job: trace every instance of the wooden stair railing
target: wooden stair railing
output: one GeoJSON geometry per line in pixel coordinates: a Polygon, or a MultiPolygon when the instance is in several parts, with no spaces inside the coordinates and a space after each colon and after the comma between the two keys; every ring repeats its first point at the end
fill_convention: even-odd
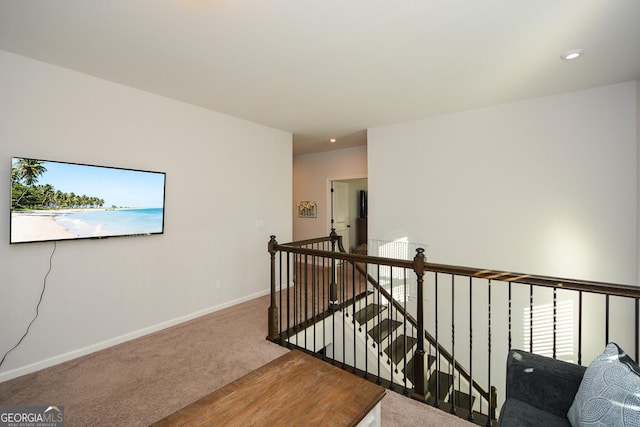
{"type": "MultiPolygon", "coordinates": [[[[425,402],[429,402],[439,408],[444,388],[439,380],[441,375],[435,374],[427,384],[425,372],[435,363],[436,357],[442,357],[453,366],[454,371],[460,375],[471,384],[476,393],[488,402],[496,398],[483,389],[481,385],[474,380],[461,364],[454,360],[452,356],[424,327],[424,320],[415,318],[366,271],[361,264],[381,264],[387,266],[413,270],[418,276],[418,282],[421,282],[425,264],[423,249],[418,249],[415,260],[403,260],[348,253],[344,250],[341,237],[333,232],[327,237],[310,239],[279,245],[273,235],[269,243],[269,252],[272,257],[272,278],[275,276],[275,253],[281,250],[296,254],[345,261],[353,266],[356,271],[384,297],[394,309],[404,317],[408,323],[419,331],[423,330],[425,341],[436,349],[436,356],[427,355],[423,340],[417,340],[418,347],[411,361],[411,368],[409,374],[413,374],[410,379],[413,384],[412,398],[425,402]],[[332,245],[329,251],[313,247],[328,242],[332,245]]],[[[277,325],[277,305],[275,301],[275,281],[272,279],[272,300],[269,310],[270,326],[268,339],[273,341],[282,340],[277,327],[271,325],[277,325]]],[[[298,331],[302,328],[310,326],[313,322],[309,321],[301,325],[295,325],[294,330],[298,331]]],[[[453,397],[454,404],[444,405],[450,407],[451,412],[455,413],[455,397],[453,397]]],[[[493,410],[486,419],[495,419],[495,404],[493,410]]],[[[418,299],[421,300],[422,285],[418,285],[418,299]]],[[[469,405],[473,404],[473,397],[469,395],[468,399],[469,405]]],[[[335,262],[331,264],[335,274],[335,262]]],[[[472,415],[472,410],[470,406],[467,411],[472,415]]],[[[450,394],[460,393],[452,390],[450,394]]],[[[353,299],[344,304],[351,304],[353,299]]],[[[418,310],[419,316],[422,310],[418,310]]]]}
{"type": "MultiPolygon", "coordinates": [[[[542,351],[535,334],[545,332],[550,344],[549,355],[556,358],[560,337],[557,330],[560,302],[571,302],[573,319],[570,324],[572,332],[571,340],[578,340],[567,357],[579,364],[587,363],[602,351],[596,349],[601,342],[603,348],[610,340],[622,340],[629,355],[637,361],[640,357],[640,287],[636,286],[552,277],[430,263],[418,256],[412,261],[345,253],[339,237],[334,234],[326,237],[279,245],[273,236],[268,247],[272,258],[271,305],[269,309],[269,340],[281,339],[283,329],[278,327],[278,307],[276,299],[275,270],[275,256],[277,252],[331,260],[332,278],[336,277],[336,262],[346,263],[381,295],[390,301],[394,311],[403,314],[409,323],[418,330],[424,331],[424,342],[434,347],[437,358],[448,361],[459,376],[465,379],[471,388],[489,405],[486,425],[491,425],[499,405],[495,384],[500,384],[501,365],[516,339],[516,345],[525,345],[522,349],[532,352],[542,351]],[[415,271],[418,279],[418,301],[422,302],[427,291],[431,300],[427,311],[431,322],[435,321],[435,335],[431,335],[424,326],[424,319],[413,318],[363,266],[369,264],[376,264],[415,271]],[[451,321],[450,352],[441,342],[439,322],[446,322],[451,321]],[[536,326],[536,308],[543,308],[548,311],[542,316],[549,326],[536,326]],[[451,306],[439,306],[438,301],[449,288],[451,292],[451,306]],[[461,317],[468,320],[467,326],[456,318],[458,305],[470,311],[461,317]],[[472,367],[480,371],[489,391],[483,390],[472,367]],[[486,356],[486,365],[478,367],[475,361],[478,352],[486,356]],[[461,343],[456,334],[468,335],[468,342],[461,343]],[[466,367],[459,363],[465,356],[469,359],[466,367]],[[588,340],[584,336],[586,328],[590,328],[588,340]],[[594,318],[594,312],[603,317],[594,318]]],[[[415,370],[428,369],[432,360],[424,353],[416,352],[414,375],[414,396],[426,400],[429,384],[420,384],[420,376],[415,376],[415,370]]],[[[429,381],[441,382],[447,388],[450,380],[437,375],[429,381]]],[[[449,410],[456,411],[457,389],[452,392],[453,403],[449,410]]],[[[439,398],[432,402],[436,406],[440,405],[439,398]]],[[[416,313],[422,314],[426,309],[419,308],[416,313]]],[[[473,412],[469,411],[469,419],[473,418],[473,412]]],[[[449,409],[446,403],[440,409],[449,409]]]]}

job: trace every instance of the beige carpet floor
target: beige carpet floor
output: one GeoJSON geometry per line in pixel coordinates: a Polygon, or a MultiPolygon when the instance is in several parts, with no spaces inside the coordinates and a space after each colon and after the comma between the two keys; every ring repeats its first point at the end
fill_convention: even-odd
{"type": "MultiPolygon", "coordinates": [[[[280,356],[289,350],[266,340],[268,297],[261,297],[131,341],[30,374],[0,384],[0,405],[64,405],[66,427],[127,426],[146,426],[164,417],[280,356]]],[[[382,426],[471,426],[468,422],[388,390],[382,402],[382,426]]]]}

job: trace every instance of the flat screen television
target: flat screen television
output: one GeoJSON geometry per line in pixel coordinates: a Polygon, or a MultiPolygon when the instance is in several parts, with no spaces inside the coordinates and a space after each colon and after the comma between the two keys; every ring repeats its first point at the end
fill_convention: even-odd
{"type": "Polygon", "coordinates": [[[160,234],[164,233],[165,173],[157,172],[18,157],[11,157],[11,187],[10,244],[19,243],[83,239],[160,234]]]}

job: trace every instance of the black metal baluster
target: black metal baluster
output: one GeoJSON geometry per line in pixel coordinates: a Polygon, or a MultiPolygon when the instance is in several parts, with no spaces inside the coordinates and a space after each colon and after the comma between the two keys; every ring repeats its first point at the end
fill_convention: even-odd
{"type": "MultiPolygon", "coordinates": [[[[326,257],[322,257],[321,266],[322,275],[321,286],[322,291],[321,294],[321,306],[322,310],[319,311],[322,313],[322,358],[324,361],[327,357],[326,330],[326,314],[329,308],[329,303],[327,299],[327,293],[326,293],[328,282],[327,283],[326,264],[326,257]]],[[[325,249],[322,246],[321,249],[325,249]]]]}
{"type": "MultiPolygon", "coordinates": [[[[378,337],[381,333],[381,325],[380,327],[381,317],[380,315],[381,311],[381,306],[380,291],[378,288],[377,295],[377,300],[378,304],[376,316],[377,321],[375,327],[378,331],[378,337]]],[[[377,366],[378,368],[377,377],[378,375],[377,384],[381,384],[381,361],[382,353],[380,350],[380,346],[379,344],[376,350],[378,361],[377,366]]],[[[380,283],[380,264],[377,264],[377,283],[380,283]]],[[[376,344],[374,339],[373,346],[376,349],[376,344]]]]}
{"type": "Polygon", "coordinates": [[[557,334],[557,289],[553,287],[553,326],[553,341],[552,343],[553,347],[552,349],[553,359],[556,359],[557,334]]]}
{"type": "MultiPolygon", "coordinates": [[[[472,350],[473,346],[473,337],[472,328],[473,322],[472,311],[473,306],[472,287],[472,277],[469,277],[469,375],[470,379],[469,384],[469,392],[470,400],[473,393],[473,354],[472,350]]],[[[472,422],[474,417],[473,416],[473,410],[470,408],[467,419],[472,422]]]]}
{"type": "MultiPolygon", "coordinates": [[[[298,284],[299,288],[298,290],[299,300],[298,306],[299,318],[297,328],[299,332],[304,326],[304,322],[306,318],[306,270],[305,261],[306,255],[301,255],[299,267],[300,271],[300,279],[298,284]]],[[[306,347],[306,333],[302,340],[301,346],[306,347]]],[[[300,340],[300,336],[298,339],[300,340]]]]}
{"type": "MultiPolygon", "coordinates": [[[[322,257],[322,272],[323,284],[324,288],[323,289],[325,293],[322,298],[323,304],[324,302],[325,311],[331,310],[331,281],[329,280],[328,273],[330,265],[330,260],[327,259],[327,257],[322,257]],[[329,260],[329,265],[326,264],[329,260]]],[[[322,248],[324,250],[328,250],[327,243],[326,245],[326,241],[322,248]]]]}
{"type": "Polygon", "coordinates": [[[454,292],[455,288],[455,278],[453,274],[451,274],[451,320],[452,358],[451,356],[452,361],[450,364],[452,367],[452,377],[451,381],[452,385],[452,395],[450,400],[451,404],[450,413],[455,414],[457,413],[456,407],[455,378],[456,368],[455,345],[455,296],[454,292]]]}
{"type": "MultiPolygon", "coordinates": [[[[393,348],[392,346],[393,324],[393,279],[394,275],[393,271],[394,267],[390,267],[390,292],[389,309],[388,336],[385,338],[388,339],[387,350],[389,352],[391,352],[393,348]]],[[[394,370],[392,364],[391,354],[387,354],[387,363],[389,367],[390,371],[390,383],[389,387],[392,388],[393,386],[394,374],[394,370]]]]}
{"type": "Polygon", "coordinates": [[[301,254],[297,254],[296,269],[297,270],[296,277],[297,278],[295,287],[295,291],[297,298],[295,306],[297,316],[294,321],[294,331],[296,334],[296,345],[303,346],[302,338],[299,333],[303,324],[304,314],[303,304],[304,292],[304,284],[303,255],[301,254]]]}
{"type": "Polygon", "coordinates": [[[530,295],[529,306],[530,312],[529,310],[530,315],[529,322],[529,336],[530,340],[529,347],[529,352],[533,352],[533,285],[530,285],[530,295]]]}
{"type": "Polygon", "coordinates": [[[312,263],[312,277],[311,281],[312,291],[312,304],[311,311],[312,309],[313,329],[313,343],[312,345],[314,354],[316,351],[317,337],[316,332],[317,334],[316,325],[316,302],[317,294],[316,290],[317,282],[317,277],[318,271],[317,273],[316,257],[312,255],[311,265],[312,263]]]}
{"type": "Polygon", "coordinates": [[[291,285],[290,287],[291,279],[291,254],[287,252],[286,255],[286,265],[287,269],[286,273],[287,279],[286,285],[287,305],[287,311],[286,309],[287,315],[286,321],[287,327],[287,345],[289,342],[291,332],[291,314],[292,316],[291,309],[291,285]]]}
{"type": "MultiPolygon", "coordinates": [[[[488,281],[488,346],[488,390],[492,390],[491,381],[491,341],[492,336],[491,321],[491,316],[492,312],[491,307],[491,294],[492,282],[490,278],[488,281]]],[[[491,427],[492,425],[491,412],[492,414],[492,400],[490,395],[488,402],[488,413],[487,419],[486,426],[491,427]]]]}
{"type": "Polygon", "coordinates": [[[607,293],[606,298],[606,306],[605,327],[605,347],[609,342],[609,332],[610,312],[610,297],[607,293]]]}
{"type": "MultiPolygon", "coordinates": [[[[321,298],[323,295],[322,283],[323,273],[321,266],[322,258],[318,256],[314,256],[316,261],[314,275],[316,278],[316,294],[315,303],[316,315],[318,316],[322,313],[323,301],[321,298]]],[[[320,250],[319,246],[316,250],[320,250]]]]}
{"type": "Polygon", "coordinates": [[[346,312],[346,307],[347,309],[346,303],[348,299],[347,273],[345,267],[344,268],[345,262],[342,260],[340,260],[340,265],[339,267],[340,271],[341,283],[341,287],[343,291],[343,300],[345,303],[345,314],[346,312]]]}
{"type": "Polygon", "coordinates": [[[578,364],[581,365],[582,359],[582,310],[583,306],[582,302],[583,296],[583,292],[579,290],[578,318],[578,364]]]}
{"type": "Polygon", "coordinates": [[[309,320],[308,311],[308,300],[309,302],[308,295],[308,255],[304,254],[304,274],[303,272],[304,279],[304,302],[300,302],[304,304],[304,317],[302,325],[304,348],[308,350],[307,340],[306,325],[308,318],[309,320]]]}
{"type": "Polygon", "coordinates": [[[403,382],[403,394],[408,395],[407,378],[407,354],[409,350],[407,346],[408,342],[407,319],[408,307],[408,290],[407,273],[407,269],[403,267],[404,278],[403,276],[404,290],[404,306],[405,312],[403,318],[403,333],[404,337],[403,348],[403,369],[402,369],[404,381],[403,382]]]}
{"type": "Polygon", "coordinates": [[[512,347],[512,282],[509,282],[508,285],[508,351],[510,351],[512,347]]]}
{"type": "Polygon", "coordinates": [[[639,301],[636,297],[635,302],[635,360],[637,364],[640,361],[639,344],[640,333],[639,332],[640,310],[639,301]]]}
{"type": "MultiPolygon", "coordinates": [[[[331,270],[331,280],[329,294],[331,308],[334,313],[337,310],[338,302],[337,275],[336,270],[336,260],[334,256],[330,257],[331,266],[330,264],[331,270]]],[[[330,251],[335,253],[335,242],[332,237],[330,251]]]]}
{"type": "Polygon", "coordinates": [[[279,276],[280,280],[279,293],[279,340],[281,347],[284,343],[283,324],[283,317],[284,313],[283,306],[283,294],[282,283],[283,279],[282,268],[282,252],[279,252],[279,276]]]}
{"type": "Polygon", "coordinates": [[[294,288],[293,317],[293,331],[295,339],[295,343],[297,346],[298,342],[297,334],[294,333],[298,331],[299,319],[298,320],[299,313],[299,307],[298,296],[299,292],[300,262],[300,254],[294,254],[294,288]]]}
{"type": "Polygon", "coordinates": [[[336,347],[336,320],[337,314],[336,310],[337,296],[336,282],[335,275],[335,258],[330,258],[331,265],[330,292],[330,297],[332,300],[331,304],[332,322],[332,338],[331,342],[333,347],[332,350],[332,359],[335,364],[337,348],[336,347]]]}
{"type": "MultiPolygon", "coordinates": [[[[368,346],[368,342],[369,338],[367,329],[368,325],[367,323],[369,316],[365,316],[363,329],[364,333],[365,344],[364,348],[365,356],[365,377],[367,380],[369,376],[368,365],[369,359],[368,355],[369,353],[368,346]]],[[[364,300],[365,302],[364,307],[365,313],[369,313],[369,306],[366,275],[363,279],[364,287],[364,300]]],[[[364,268],[365,274],[368,274],[368,265],[364,263],[364,268]]]]}
{"type": "Polygon", "coordinates": [[[342,368],[344,369],[346,362],[346,324],[348,315],[347,308],[348,308],[347,301],[346,291],[347,287],[345,283],[344,266],[341,260],[340,262],[340,280],[342,292],[342,317],[342,341],[343,339],[342,348],[343,352],[342,361],[342,368]]]}
{"type": "Polygon", "coordinates": [[[440,408],[439,396],[440,398],[440,350],[438,330],[438,273],[435,273],[435,313],[434,311],[435,319],[435,334],[436,356],[436,368],[435,372],[436,378],[436,389],[434,405],[436,408],[440,408]]]}
{"type": "Polygon", "coordinates": [[[357,327],[355,319],[356,309],[356,287],[355,264],[349,264],[343,263],[343,265],[351,265],[351,269],[352,287],[352,314],[353,332],[354,330],[353,337],[353,352],[354,356],[353,365],[353,373],[356,373],[357,359],[356,341],[357,337],[356,328],[357,327]]]}

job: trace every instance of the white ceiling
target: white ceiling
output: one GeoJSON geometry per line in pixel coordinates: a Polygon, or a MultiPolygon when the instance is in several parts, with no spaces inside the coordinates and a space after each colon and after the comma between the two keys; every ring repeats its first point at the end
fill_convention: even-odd
{"type": "Polygon", "coordinates": [[[294,153],[315,152],[366,143],[366,128],[478,107],[616,83],[640,78],[640,0],[186,0],[0,0],[0,48],[8,51],[294,133],[294,153]],[[585,55],[572,63],[558,59],[565,50],[585,48],[585,55]]]}

